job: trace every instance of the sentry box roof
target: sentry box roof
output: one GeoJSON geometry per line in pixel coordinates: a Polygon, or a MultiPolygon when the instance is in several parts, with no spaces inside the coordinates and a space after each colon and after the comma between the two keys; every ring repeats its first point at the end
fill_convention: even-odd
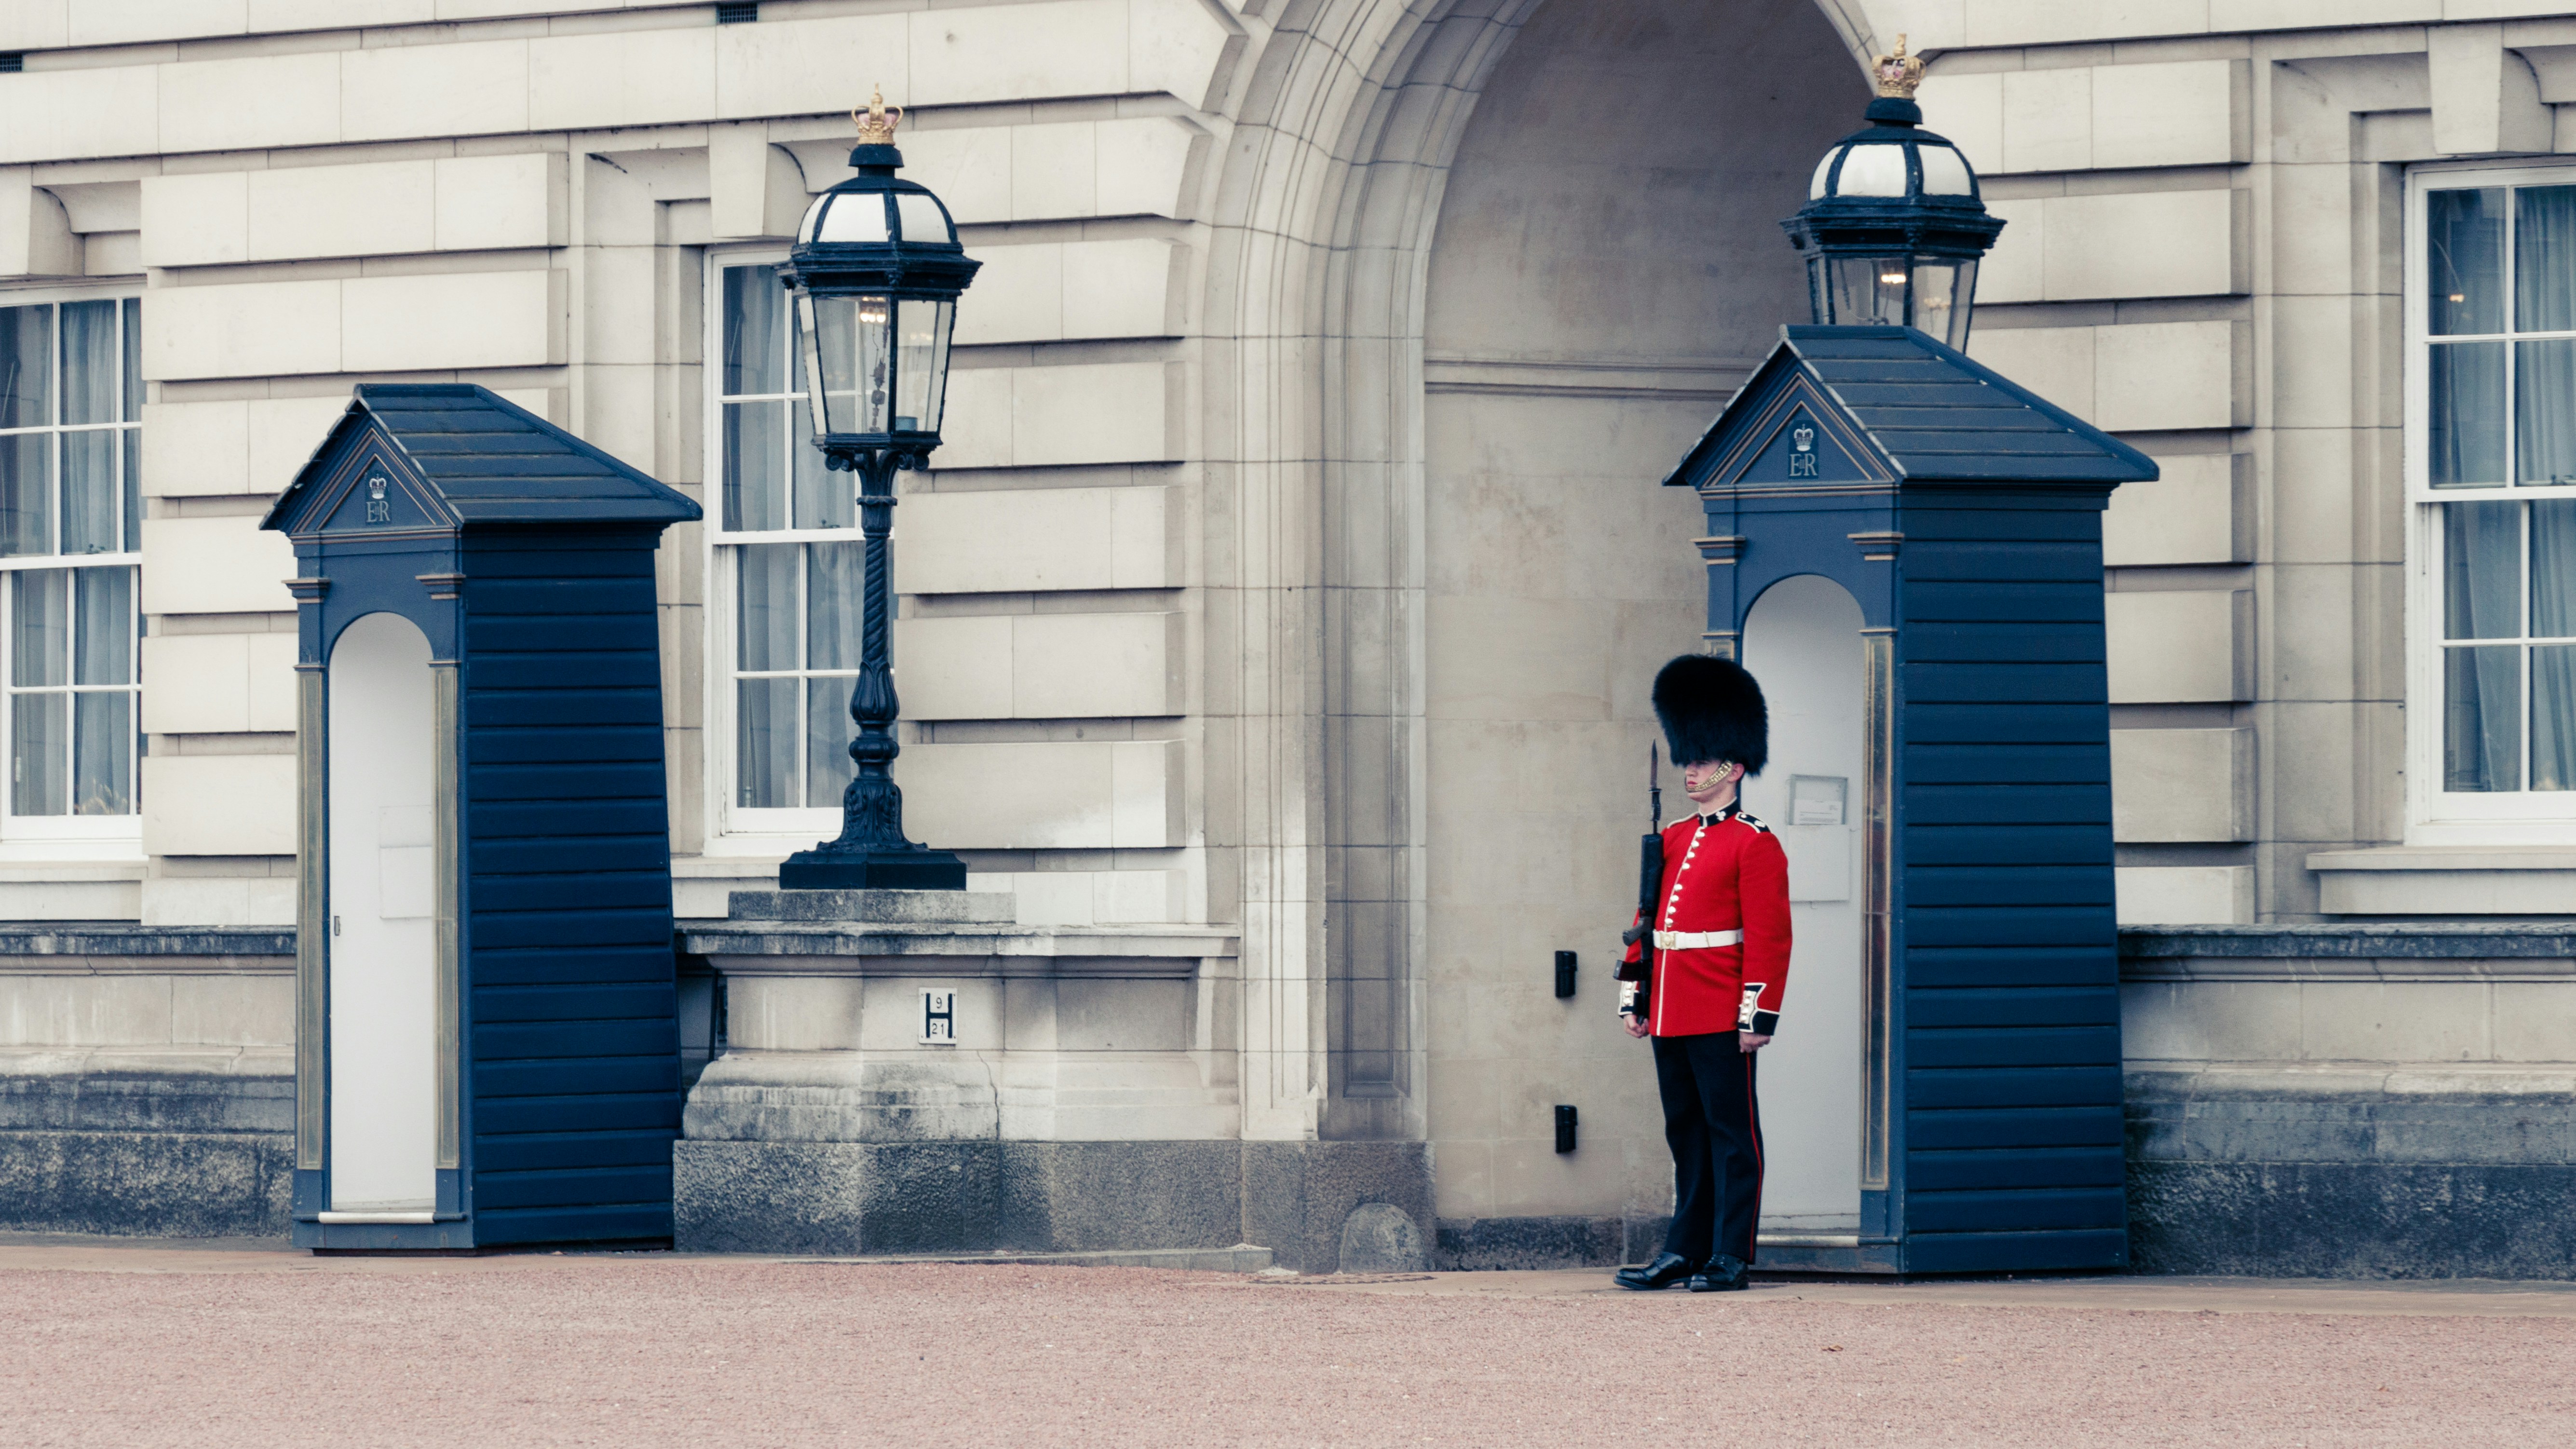
{"type": "Polygon", "coordinates": [[[2159,470],[2146,455],[1920,331],[1882,326],[1791,326],[1782,328],[1783,340],[1664,483],[1704,488],[1770,484],[2117,483],[2153,480],[2159,470]],[[1816,430],[1801,449],[1796,433],[1801,426],[1816,430]]]}
{"type": "Polygon", "coordinates": [[[665,524],[699,519],[701,508],[684,495],[583,440],[474,384],[361,384],[348,409],[261,524],[302,538],[369,519],[345,514],[378,504],[374,529],[448,531],[479,525],[614,523],[665,524]],[[360,429],[373,430],[417,479],[395,477],[392,498],[368,499],[359,486],[364,471],[349,465],[368,449],[343,446],[360,429]]]}

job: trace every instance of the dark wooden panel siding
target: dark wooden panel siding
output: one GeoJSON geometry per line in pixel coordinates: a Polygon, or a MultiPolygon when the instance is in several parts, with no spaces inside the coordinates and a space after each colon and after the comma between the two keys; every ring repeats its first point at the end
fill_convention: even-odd
{"type": "Polygon", "coordinates": [[[484,1243],[666,1237],[671,1233],[670,1154],[680,1115],[660,682],[651,543],[613,540],[590,548],[504,536],[468,540],[464,692],[470,1038],[468,1056],[477,1240],[484,1243]]]}
{"type": "Polygon", "coordinates": [[[1905,1204],[1909,1267],[1922,1271],[2117,1264],[2123,1249],[2121,1086],[2098,518],[2091,500],[2000,499],[1968,492],[1940,502],[1909,496],[1904,512],[1898,670],[1905,979],[1905,1204]]]}

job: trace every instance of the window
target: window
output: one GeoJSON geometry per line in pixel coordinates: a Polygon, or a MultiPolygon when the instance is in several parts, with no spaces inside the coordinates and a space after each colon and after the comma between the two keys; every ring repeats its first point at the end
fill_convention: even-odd
{"type": "Polygon", "coordinates": [[[718,256],[711,266],[714,407],[720,416],[710,435],[718,497],[711,587],[727,606],[710,621],[715,653],[711,777],[725,783],[718,833],[827,836],[837,831],[841,793],[852,777],[850,700],[858,667],[863,548],[857,529],[854,475],[828,471],[812,445],[788,302],[772,257],[718,256]]]}
{"type": "Polygon", "coordinates": [[[2576,168],[2425,170],[2412,177],[2408,318],[2408,480],[2413,529],[2410,769],[2410,838],[2428,842],[2576,841],[2576,168]]]}
{"type": "Polygon", "coordinates": [[[6,726],[10,762],[0,834],[23,839],[132,835],[137,807],[139,636],[136,589],[140,544],[139,447],[139,300],[128,298],[51,301],[0,307],[0,574],[0,649],[5,649],[6,726]]]}

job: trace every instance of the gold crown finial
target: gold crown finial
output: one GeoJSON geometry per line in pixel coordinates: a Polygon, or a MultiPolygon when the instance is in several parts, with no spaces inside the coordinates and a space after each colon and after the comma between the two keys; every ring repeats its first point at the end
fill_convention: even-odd
{"type": "Polygon", "coordinates": [[[865,114],[854,108],[851,117],[858,130],[860,145],[893,145],[896,130],[902,121],[903,108],[886,106],[880,86],[875,89],[865,114]]]}
{"type": "Polygon", "coordinates": [[[1926,64],[1918,57],[1908,56],[1906,52],[1906,35],[1899,34],[1893,54],[1879,56],[1872,67],[1880,97],[1912,98],[1923,77],[1926,64]]]}

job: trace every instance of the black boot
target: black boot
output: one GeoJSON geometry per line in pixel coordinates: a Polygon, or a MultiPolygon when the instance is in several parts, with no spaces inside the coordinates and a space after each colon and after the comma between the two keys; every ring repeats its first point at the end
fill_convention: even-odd
{"type": "Polygon", "coordinates": [[[1653,1261],[1641,1267],[1633,1266],[1620,1268],[1614,1276],[1614,1281],[1624,1288],[1639,1290],[1658,1290],[1678,1285],[1691,1275],[1691,1265],[1685,1257],[1669,1252],[1662,1252],[1653,1261]]]}
{"type": "Polygon", "coordinates": [[[1748,1287],[1749,1264],[1730,1255],[1719,1253],[1688,1279],[1688,1289],[1692,1292],[1737,1291],[1748,1287]]]}

